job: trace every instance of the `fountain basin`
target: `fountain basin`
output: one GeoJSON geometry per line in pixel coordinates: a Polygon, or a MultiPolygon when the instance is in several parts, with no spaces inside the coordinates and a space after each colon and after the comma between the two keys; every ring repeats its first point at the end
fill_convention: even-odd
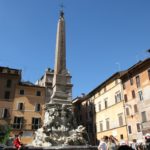
{"type": "MultiPolygon", "coordinates": [[[[44,147],[34,147],[30,146],[22,148],[25,150],[97,150],[97,146],[93,146],[87,145],[89,146],[58,146],[44,147]]],[[[4,150],[16,150],[16,148],[12,147],[8,147],[4,148],[4,150]]]]}

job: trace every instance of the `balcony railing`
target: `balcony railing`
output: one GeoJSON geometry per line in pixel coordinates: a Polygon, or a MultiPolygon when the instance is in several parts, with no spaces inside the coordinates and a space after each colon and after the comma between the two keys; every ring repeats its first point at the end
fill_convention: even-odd
{"type": "Polygon", "coordinates": [[[12,125],[13,129],[22,129],[23,128],[23,124],[21,123],[15,123],[12,125]]]}
{"type": "Polygon", "coordinates": [[[22,129],[27,130],[36,130],[42,126],[42,124],[27,124],[19,123],[15,123],[11,125],[13,129],[17,129],[18,130],[22,129]]]}

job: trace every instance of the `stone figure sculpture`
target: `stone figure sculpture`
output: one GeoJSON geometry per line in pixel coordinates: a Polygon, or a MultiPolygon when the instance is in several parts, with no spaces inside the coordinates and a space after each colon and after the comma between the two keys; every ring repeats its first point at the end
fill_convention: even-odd
{"type": "Polygon", "coordinates": [[[76,126],[76,124],[75,120],[73,116],[73,113],[70,106],[63,104],[57,104],[53,105],[53,103],[51,106],[52,107],[47,110],[46,111],[45,117],[47,121],[45,121],[42,128],[38,129],[35,133],[35,138],[33,142],[33,145],[36,146],[47,146],[66,145],[83,145],[87,144],[86,140],[83,138],[83,134],[85,131],[85,127],[81,126],[76,126]]]}

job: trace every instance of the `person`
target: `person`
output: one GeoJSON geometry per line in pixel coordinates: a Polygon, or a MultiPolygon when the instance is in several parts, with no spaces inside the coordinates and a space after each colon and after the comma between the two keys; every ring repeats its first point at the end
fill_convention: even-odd
{"type": "Polygon", "coordinates": [[[134,150],[138,150],[137,143],[136,144],[136,139],[133,139],[133,143],[131,144],[131,148],[134,150]]]}
{"type": "Polygon", "coordinates": [[[107,145],[108,141],[108,136],[104,136],[100,142],[98,148],[98,150],[107,150],[108,149],[107,145]]]}
{"type": "Polygon", "coordinates": [[[19,132],[18,136],[17,134],[13,142],[13,145],[18,149],[16,150],[20,150],[22,148],[23,144],[21,142],[21,137],[23,134],[22,130],[21,132],[19,132]]]}
{"type": "Polygon", "coordinates": [[[148,133],[145,138],[146,149],[147,148],[149,150],[150,148],[150,134],[148,133]]]}
{"type": "Polygon", "coordinates": [[[122,145],[127,145],[124,139],[122,137],[119,143],[120,147],[122,145]]]}
{"type": "Polygon", "coordinates": [[[117,150],[117,145],[114,137],[112,136],[111,135],[108,139],[108,142],[107,147],[108,145],[107,150],[117,150]]]}

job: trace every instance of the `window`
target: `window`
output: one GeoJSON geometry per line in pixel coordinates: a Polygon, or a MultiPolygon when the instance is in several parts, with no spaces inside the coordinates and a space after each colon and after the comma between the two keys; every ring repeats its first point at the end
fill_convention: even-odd
{"type": "Polygon", "coordinates": [[[103,123],[104,122],[100,121],[100,131],[103,131],[103,123]]]}
{"type": "Polygon", "coordinates": [[[150,81],[150,69],[148,69],[148,75],[150,81]]]}
{"type": "Polygon", "coordinates": [[[5,98],[6,99],[10,99],[10,91],[5,91],[4,99],[5,98]]]}
{"type": "Polygon", "coordinates": [[[101,111],[101,101],[100,103],[99,101],[98,106],[99,111],[101,111]]]}
{"type": "Polygon", "coordinates": [[[124,90],[126,87],[124,82],[122,85],[124,90]]]}
{"type": "Polygon", "coordinates": [[[88,102],[86,102],[86,107],[88,107],[88,102]]]}
{"type": "Polygon", "coordinates": [[[98,104],[95,104],[94,108],[95,106],[95,112],[98,112],[99,110],[98,105],[100,104],[96,103],[98,104]]]}
{"type": "Polygon", "coordinates": [[[106,86],[104,86],[104,92],[106,92],[106,86]]]}
{"type": "Polygon", "coordinates": [[[0,119],[3,118],[3,108],[0,108],[0,119]]]}
{"type": "Polygon", "coordinates": [[[14,121],[13,126],[14,129],[22,129],[23,125],[23,117],[14,117],[14,121]]]}
{"type": "Polygon", "coordinates": [[[18,107],[17,105],[18,110],[23,110],[23,103],[18,103],[18,107]]]}
{"type": "Polygon", "coordinates": [[[128,133],[131,134],[132,134],[131,124],[130,126],[129,124],[128,129],[128,133]]]}
{"type": "Polygon", "coordinates": [[[126,109],[126,115],[129,116],[130,114],[128,106],[126,109]]]}
{"type": "Polygon", "coordinates": [[[100,132],[100,127],[98,123],[96,123],[96,128],[97,132],[100,132]]]}
{"type": "Polygon", "coordinates": [[[128,101],[127,94],[124,94],[124,99],[126,103],[128,101]]]}
{"type": "Polygon", "coordinates": [[[1,108],[0,111],[0,118],[3,118],[4,119],[8,117],[8,109],[6,108],[1,108]]]}
{"type": "Polygon", "coordinates": [[[118,83],[118,79],[115,80],[115,85],[119,84],[118,83]]]}
{"type": "Polygon", "coordinates": [[[4,108],[3,111],[3,118],[7,118],[8,116],[8,109],[4,108]]]}
{"type": "Polygon", "coordinates": [[[32,118],[32,129],[38,129],[40,127],[41,119],[42,118],[32,118]]]}
{"type": "Polygon", "coordinates": [[[93,114],[91,109],[89,112],[89,117],[92,118],[93,118],[93,114]]]}
{"type": "Polygon", "coordinates": [[[36,94],[36,96],[41,96],[41,91],[37,91],[36,94]]]}
{"type": "Polygon", "coordinates": [[[24,90],[20,90],[20,95],[24,95],[24,90]]]}
{"type": "Polygon", "coordinates": [[[141,132],[141,124],[139,123],[136,124],[137,128],[137,132],[141,132]]]}
{"type": "Polygon", "coordinates": [[[40,111],[40,104],[36,104],[35,107],[35,111],[38,112],[40,111]]]}
{"type": "Polygon", "coordinates": [[[134,99],[136,97],[135,92],[136,91],[132,90],[132,98],[134,99]]]}
{"type": "Polygon", "coordinates": [[[130,85],[133,85],[133,78],[130,78],[130,85]]]}
{"type": "Polygon", "coordinates": [[[122,114],[118,114],[119,126],[123,126],[123,114],[121,113],[122,114]]]}
{"type": "Polygon", "coordinates": [[[137,113],[138,111],[137,104],[135,104],[134,107],[134,112],[137,113]]]}
{"type": "Polygon", "coordinates": [[[117,103],[121,101],[121,95],[120,91],[117,91],[115,94],[115,102],[117,103]]]}
{"type": "Polygon", "coordinates": [[[12,81],[9,79],[8,78],[6,85],[7,88],[10,88],[12,84],[12,81]]]}
{"type": "Polygon", "coordinates": [[[144,110],[142,113],[141,111],[142,122],[146,122],[147,121],[146,112],[144,110]]]}
{"type": "Polygon", "coordinates": [[[120,139],[124,139],[124,137],[122,133],[120,136],[120,139]]]}
{"type": "Polygon", "coordinates": [[[80,104],[78,105],[77,106],[78,111],[82,110],[81,109],[81,105],[80,104]]]}
{"type": "Polygon", "coordinates": [[[109,118],[107,118],[106,121],[106,129],[109,130],[110,128],[109,118]]]}
{"type": "Polygon", "coordinates": [[[104,102],[105,110],[108,106],[107,101],[107,97],[105,100],[104,98],[104,102]]]}
{"type": "Polygon", "coordinates": [[[87,128],[88,130],[88,132],[92,132],[93,131],[93,127],[92,124],[88,124],[87,128]]]}
{"type": "Polygon", "coordinates": [[[138,89],[140,86],[140,77],[138,76],[136,76],[136,83],[138,89]]]}
{"type": "Polygon", "coordinates": [[[138,93],[140,101],[144,100],[143,99],[143,93],[144,92],[140,91],[138,93]]]}

